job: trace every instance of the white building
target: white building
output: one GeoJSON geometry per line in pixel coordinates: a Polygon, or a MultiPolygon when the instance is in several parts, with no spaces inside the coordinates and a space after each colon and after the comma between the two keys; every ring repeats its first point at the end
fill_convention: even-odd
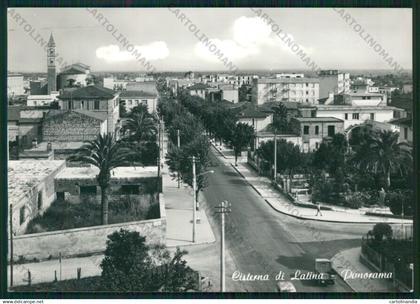
{"type": "Polygon", "coordinates": [[[262,78],[258,79],[254,79],[252,87],[252,95],[251,99],[254,104],[260,105],[266,102],[282,102],[286,101],[290,102],[305,103],[318,104],[319,94],[319,82],[317,78],[262,78]]]}
{"type": "Polygon", "coordinates": [[[24,90],[24,78],[22,74],[14,73],[9,73],[7,77],[7,94],[9,98],[11,96],[24,95],[25,91],[24,90]]]}
{"type": "Polygon", "coordinates": [[[340,119],[344,121],[344,130],[352,126],[361,124],[367,121],[389,122],[393,119],[393,115],[395,108],[388,106],[361,106],[343,105],[332,104],[328,105],[316,105],[316,117],[334,117],[340,119]]]}
{"type": "Polygon", "coordinates": [[[28,107],[47,106],[51,104],[52,102],[57,100],[57,96],[60,94],[57,92],[52,92],[52,94],[50,95],[29,95],[27,98],[27,105],[28,107]]]}
{"type": "Polygon", "coordinates": [[[349,93],[350,91],[350,73],[343,73],[336,70],[324,70],[319,73],[319,99],[327,98],[330,92],[334,93],[332,94],[349,93]]]}
{"type": "Polygon", "coordinates": [[[302,73],[280,73],[275,75],[277,79],[278,78],[304,78],[304,74],[302,73]]]}
{"type": "Polygon", "coordinates": [[[273,122],[273,114],[271,113],[266,113],[252,107],[247,107],[247,108],[243,110],[239,113],[238,120],[239,123],[244,123],[249,125],[253,127],[256,133],[264,129],[270,124],[273,122]]]}
{"type": "Polygon", "coordinates": [[[82,87],[87,85],[87,79],[90,73],[90,67],[84,64],[80,63],[76,63],[71,65],[64,67],[62,71],[58,75],[58,80],[59,88],[64,88],[74,86],[82,87]]]}
{"type": "Polygon", "coordinates": [[[141,104],[146,105],[149,113],[154,113],[156,112],[157,102],[157,96],[158,95],[149,93],[142,91],[122,91],[120,95],[120,101],[124,106],[127,112],[129,112],[135,107],[141,104]]]}
{"type": "Polygon", "coordinates": [[[234,103],[238,103],[239,99],[239,94],[238,89],[236,86],[232,85],[223,85],[225,86],[220,86],[220,90],[222,91],[222,99],[224,99],[230,102],[234,103]]]}

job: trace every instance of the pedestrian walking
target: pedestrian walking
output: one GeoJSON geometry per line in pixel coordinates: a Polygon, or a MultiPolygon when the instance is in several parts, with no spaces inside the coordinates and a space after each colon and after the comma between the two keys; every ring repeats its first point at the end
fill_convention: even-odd
{"type": "Polygon", "coordinates": [[[319,213],[321,217],[322,215],[321,210],[321,206],[319,202],[317,204],[317,211],[316,215],[317,217],[319,213]]]}

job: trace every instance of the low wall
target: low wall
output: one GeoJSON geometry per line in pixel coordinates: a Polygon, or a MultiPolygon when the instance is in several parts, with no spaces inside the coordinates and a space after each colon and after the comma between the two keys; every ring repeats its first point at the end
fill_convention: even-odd
{"type": "Polygon", "coordinates": [[[166,240],[166,218],[164,198],[162,194],[159,194],[160,218],[151,220],[121,223],[102,226],[97,226],[33,234],[24,235],[15,237],[13,241],[14,251],[14,259],[15,261],[21,256],[28,260],[36,259],[41,260],[58,257],[60,253],[64,257],[79,256],[102,252],[105,250],[107,237],[110,234],[121,229],[139,232],[143,237],[145,235],[147,244],[165,244],[166,240]]]}

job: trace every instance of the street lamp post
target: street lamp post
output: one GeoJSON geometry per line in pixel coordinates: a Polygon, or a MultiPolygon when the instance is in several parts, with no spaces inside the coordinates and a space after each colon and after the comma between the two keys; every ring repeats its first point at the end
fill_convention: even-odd
{"type": "Polygon", "coordinates": [[[193,189],[193,225],[192,238],[192,242],[195,243],[196,237],[196,226],[197,220],[196,211],[198,210],[197,197],[197,177],[210,173],[214,173],[214,171],[212,170],[201,173],[197,175],[196,172],[196,157],[192,155],[192,167],[193,179],[192,183],[193,189]]]}
{"type": "Polygon", "coordinates": [[[13,206],[14,205],[10,204],[9,217],[10,217],[9,220],[10,238],[10,286],[13,287],[13,206]]]}
{"type": "Polygon", "coordinates": [[[225,292],[225,258],[224,254],[225,248],[225,214],[231,212],[231,206],[229,202],[227,201],[223,201],[215,208],[219,210],[216,212],[221,214],[221,249],[220,253],[221,257],[220,264],[220,288],[221,292],[225,292]]]}
{"type": "MultiPolygon", "coordinates": [[[[179,150],[180,148],[180,131],[178,128],[177,133],[177,146],[179,150]]],[[[178,170],[177,174],[178,184],[178,188],[180,188],[180,178],[179,167],[178,170]]]]}
{"type": "Polygon", "coordinates": [[[410,263],[409,268],[410,266],[412,277],[412,287],[410,292],[414,292],[414,264],[412,263],[410,263]]]}
{"type": "Polygon", "coordinates": [[[192,238],[192,242],[195,243],[196,239],[195,240],[196,232],[196,171],[195,160],[195,156],[192,156],[193,183],[193,223],[192,238]]]}
{"type": "Polygon", "coordinates": [[[277,135],[275,130],[274,137],[274,182],[278,181],[277,180],[277,135]]]}

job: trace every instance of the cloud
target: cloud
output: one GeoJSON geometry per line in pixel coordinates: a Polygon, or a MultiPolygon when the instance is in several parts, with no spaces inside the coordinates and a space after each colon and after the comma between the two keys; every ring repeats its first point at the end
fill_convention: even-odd
{"type": "Polygon", "coordinates": [[[146,45],[134,46],[132,50],[128,48],[131,52],[126,49],[122,49],[117,45],[100,46],[96,51],[97,58],[102,59],[108,62],[118,62],[133,61],[137,59],[134,54],[136,50],[138,55],[139,52],[141,57],[146,59],[144,60],[151,61],[163,59],[169,56],[170,51],[165,42],[161,41],[157,41],[146,45]]]}
{"type": "MultiPolygon", "coordinates": [[[[212,44],[216,45],[218,50],[224,54],[229,60],[233,61],[259,54],[266,48],[278,48],[286,54],[294,54],[289,45],[288,45],[279,38],[276,34],[272,32],[272,28],[262,19],[256,16],[254,17],[250,17],[242,16],[234,21],[232,28],[232,39],[221,40],[217,38],[210,39],[211,43],[208,44],[201,42],[196,43],[194,50],[197,55],[204,59],[215,62],[219,60],[215,54],[217,52],[208,47],[212,44]]],[[[304,46],[298,43],[291,34],[287,34],[305,53],[310,54],[313,52],[313,48],[304,46]]]]}
{"type": "Polygon", "coordinates": [[[238,44],[232,40],[221,40],[216,38],[210,40],[208,44],[202,43],[197,43],[194,48],[195,54],[204,59],[211,61],[216,62],[220,60],[217,55],[217,52],[220,51],[228,60],[232,61],[236,59],[241,59],[249,56],[250,55],[256,54],[260,51],[254,47],[243,47],[238,44]]]}

